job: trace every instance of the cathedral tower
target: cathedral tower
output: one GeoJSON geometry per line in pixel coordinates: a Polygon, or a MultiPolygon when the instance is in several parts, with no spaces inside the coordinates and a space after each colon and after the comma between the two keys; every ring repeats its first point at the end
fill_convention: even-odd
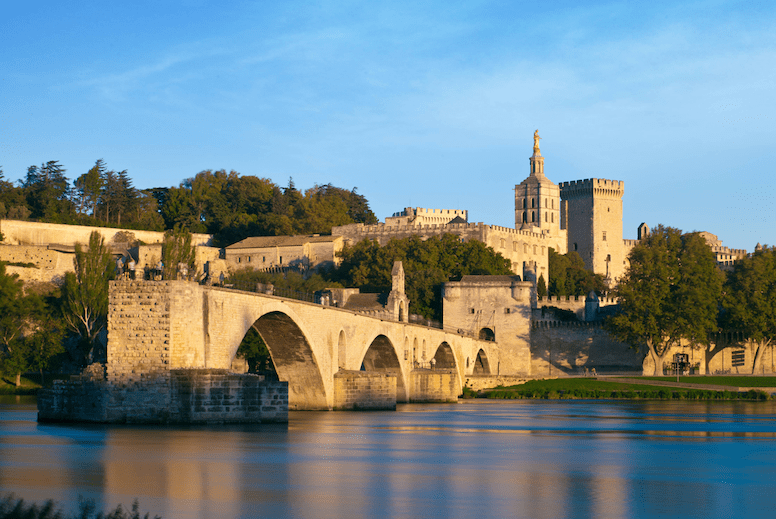
{"type": "MultiPolygon", "coordinates": [[[[525,180],[515,187],[515,229],[526,230],[551,236],[560,236],[560,205],[561,201],[559,187],[544,175],[544,158],[540,153],[538,129],[534,134],[534,141],[533,154],[530,158],[530,174],[525,180]]],[[[559,250],[559,254],[566,251],[559,250]]]]}

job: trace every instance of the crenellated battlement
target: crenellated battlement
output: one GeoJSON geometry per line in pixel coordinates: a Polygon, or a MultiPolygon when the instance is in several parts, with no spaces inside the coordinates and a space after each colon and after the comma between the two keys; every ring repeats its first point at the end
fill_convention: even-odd
{"type": "Polygon", "coordinates": [[[592,194],[596,195],[623,196],[624,190],[624,181],[592,178],[580,180],[563,182],[559,184],[562,199],[579,196],[588,196],[592,194]]]}
{"type": "Polygon", "coordinates": [[[447,231],[457,234],[461,231],[479,231],[488,230],[529,237],[540,240],[544,234],[535,232],[494,225],[487,225],[479,221],[478,223],[435,224],[415,225],[391,225],[383,223],[368,225],[359,223],[332,227],[332,235],[336,236],[359,235],[390,234],[401,235],[409,233],[414,234],[422,234],[424,230],[433,233],[443,233],[447,231]]]}

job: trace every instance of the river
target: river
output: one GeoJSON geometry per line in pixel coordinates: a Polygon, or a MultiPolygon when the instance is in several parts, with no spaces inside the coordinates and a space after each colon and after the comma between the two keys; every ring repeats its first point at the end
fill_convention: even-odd
{"type": "Polygon", "coordinates": [[[776,402],[574,401],[462,401],[456,404],[399,405],[396,412],[291,412],[288,425],[180,427],[37,425],[34,397],[0,397],[0,490],[34,502],[52,498],[69,511],[75,510],[78,495],[94,499],[102,511],[139,499],[141,511],[168,518],[247,517],[353,518],[357,517],[458,518],[521,517],[542,518],[575,517],[773,517],[776,511],[776,402]]]}

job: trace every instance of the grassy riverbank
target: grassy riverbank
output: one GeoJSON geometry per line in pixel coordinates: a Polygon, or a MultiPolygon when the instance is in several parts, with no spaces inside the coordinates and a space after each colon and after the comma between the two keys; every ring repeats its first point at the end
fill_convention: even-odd
{"type": "MultiPolygon", "coordinates": [[[[0,395],[35,395],[41,387],[40,381],[40,377],[30,378],[23,376],[21,379],[21,384],[18,388],[15,384],[15,380],[11,380],[0,376],[0,395]]],[[[50,382],[49,379],[54,377],[45,376],[46,382],[50,382]]]]}
{"type": "MultiPolygon", "coordinates": [[[[703,400],[771,400],[770,392],[760,390],[738,391],[738,387],[769,387],[768,383],[763,385],[762,377],[728,377],[745,380],[744,384],[732,383],[722,384],[715,381],[724,377],[694,377],[680,377],[680,382],[686,383],[690,382],[702,385],[712,385],[711,379],[715,379],[714,385],[723,385],[730,386],[732,390],[715,390],[687,387],[655,386],[655,385],[618,382],[614,379],[605,381],[592,378],[567,378],[529,381],[523,384],[480,391],[476,396],[480,398],[505,399],[620,399],[703,400]],[[691,381],[682,381],[681,378],[691,378],[691,381]]],[[[651,379],[661,382],[672,382],[671,377],[644,377],[645,382],[651,379]]]]}

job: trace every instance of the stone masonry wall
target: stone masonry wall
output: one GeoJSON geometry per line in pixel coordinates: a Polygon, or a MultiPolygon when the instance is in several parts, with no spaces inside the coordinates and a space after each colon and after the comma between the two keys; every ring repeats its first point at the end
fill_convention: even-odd
{"type": "Polygon", "coordinates": [[[457,402],[459,394],[460,395],[457,371],[453,369],[448,370],[413,370],[410,374],[409,378],[411,402],[457,402]]]}
{"type": "MultiPolygon", "coordinates": [[[[32,222],[2,219],[0,223],[0,231],[4,236],[4,243],[12,245],[41,245],[45,246],[51,244],[74,245],[78,243],[87,244],[92,231],[97,231],[102,235],[107,243],[112,242],[116,234],[122,232],[132,233],[136,239],[147,244],[154,243],[159,243],[163,241],[164,233],[151,231],[72,225],[32,222]]],[[[192,237],[192,245],[209,245],[212,241],[212,235],[194,233],[192,237]]]]}
{"type": "Polygon", "coordinates": [[[114,281],[110,283],[109,294],[108,337],[109,344],[107,364],[108,380],[112,382],[132,382],[147,378],[157,372],[169,370],[171,357],[170,346],[170,300],[171,282],[148,283],[128,281],[114,281]]]}
{"type": "Polygon", "coordinates": [[[609,372],[642,372],[643,354],[612,338],[600,323],[576,323],[533,321],[531,332],[531,375],[536,378],[583,374],[586,367],[590,372],[594,367],[599,374],[609,372]]]}
{"type": "Polygon", "coordinates": [[[52,388],[40,391],[38,398],[38,421],[114,423],[154,423],[163,424],[288,422],[288,388],[286,382],[266,382],[261,376],[236,374],[223,370],[172,370],[138,382],[114,384],[110,382],[85,380],[57,381],[52,388]]]}
{"type": "Polygon", "coordinates": [[[395,375],[387,375],[383,373],[341,370],[334,375],[334,410],[358,409],[362,410],[395,409],[397,400],[397,379],[395,375]]]}

